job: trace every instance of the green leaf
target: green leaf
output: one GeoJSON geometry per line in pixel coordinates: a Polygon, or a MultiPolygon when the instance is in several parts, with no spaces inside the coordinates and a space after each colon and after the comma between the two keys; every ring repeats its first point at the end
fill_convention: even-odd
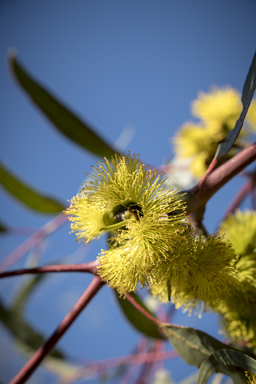
{"type": "Polygon", "coordinates": [[[27,301],[32,293],[39,283],[44,279],[46,275],[44,274],[38,274],[40,275],[27,277],[24,283],[20,286],[12,304],[12,310],[15,314],[17,316],[23,316],[24,308],[26,304],[27,301]]]}
{"type": "Polygon", "coordinates": [[[229,132],[224,142],[220,144],[217,150],[215,155],[215,159],[218,159],[223,156],[227,154],[233,145],[241,129],[252,99],[253,97],[254,91],[256,87],[256,52],[255,52],[248,74],[246,80],[244,84],[242,95],[242,99],[243,109],[239,118],[236,123],[234,128],[229,132]]]}
{"type": "Polygon", "coordinates": [[[200,369],[197,381],[197,384],[206,384],[207,381],[214,372],[220,369],[220,366],[236,366],[242,368],[247,371],[249,371],[256,375],[256,360],[245,354],[239,351],[223,349],[217,351],[210,355],[210,356],[202,365],[200,369]]]}
{"type": "MultiPolygon", "coordinates": [[[[5,308],[0,300],[0,320],[2,323],[9,331],[15,339],[22,347],[25,350],[30,352],[28,353],[34,352],[45,342],[45,338],[38,332],[34,330],[31,326],[22,319],[22,317],[16,314],[15,311],[5,308]]],[[[48,354],[54,357],[62,360],[65,356],[59,349],[54,349],[48,354]]]]}
{"type": "Polygon", "coordinates": [[[182,326],[167,324],[162,324],[161,328],[166,336],[177,352],[182,358],[186,362],[199,368],[204,360],[210,356],[214,352],[219,349],[227,348],[227,346],[211,336],[199,330],[192,328],[182,326]]]}
{"type": "Polygon", "coordinates": [[[8,229],[1,221],[0,223],[0,233],[3,233],[8,231],[8,229]]]}
{"type": "MultiPolygon", "coordinates": [[[[147,336],[158,339],[164,339],[157,326],[151,321],[147,318],[138,310],[126,299],[120,298],[117,292],[115,291],[118,301],[122,310],[124,314],[128,320],[139,332],[143,333],[147,336]]],[[[139,305],[152,315],[148,309],[140,299],[134,292],[129,294],[137,301],[139,305]]]]}
{"type": "Polygon", "coordinates": [[[37,211],[49,214],[55,214],[61,212],[66,207],[60,203],[56,200],[50,197],[44,195],[38,192],[26,184],[20,179],[14,175],[2,165],[0,163],[0,182],[5,189],[17,199],[28,207],[33,209],[37,211]]]}
{"type": "MultiPolygon", "coordinates": [[[[213,353],[218,350],[223,349],[232,349],[211,336],[202,331],[192,328],[187,327],[168,324],[162,324],[160,327],[166,336],[177,352],[186,363],[193,365],[199,368],[204,361],[213,353]]],[[[244,376],[242,372],[238,372],[235,368],[228,367],[217,370],[232,377],[233,381],[237,384],[244,384],[244,376]]]]}
{"type": "Polygon", "coordinates": [[[77,117],[55,97],[35,80],[21,65],[16,58],[14,54],[10,54],[10,65],[13,73],[20,84],[28,93],[31,97],[33,101],[50,120],[58,130],[64,134],[67,137],[85,149],[99,156],[111,157],[113,155],[117,152],[106,143],[87,123],[83,122],[77,117]]]}

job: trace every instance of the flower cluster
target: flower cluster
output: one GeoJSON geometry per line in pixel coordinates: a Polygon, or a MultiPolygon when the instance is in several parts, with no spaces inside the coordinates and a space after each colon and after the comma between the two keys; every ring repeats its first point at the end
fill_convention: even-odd
{"type": "MultiPolygon", "coordinates": [[[[176,155],[181,158],[191,158],[191,170],[195,177],[202,177],[205,173],[216,152],[219,143],[225,139],[229,131],[233,129],[242,109],[242,105],[239,93],[235,90],[229,87],[219,88],[215,87],[207,94],[203,92],[199,93],[198,99],[192,102],[192,115],[200,121],[196,122],[187,122],[181,127],[173,139],[176,155]]],[[[241,148],[243,148],[250,133],[256,130],[256,101],[253,100],[250,107],[242,130],[235,144],[228,155],[222,160],[224,161],[231,157],[241,148]]]]}
{"type": "Polygon", "coordinates": [[[104,232],[115,233],[110,249],[103,251],[98,259],[99,264],[98,273],[112,287],[117,289],[121,294],[136,290],[138,285],[144,286],[150,284],[154,280],[155,270],[161,262],[175,257],[177,248],[188,239],[189,235],[185,230],[183,223],[185,216],[185,207],[183,202],[174,197],[174,191],[162,192],[168,179],[156,171],[152,171],[141,162],[138,156],[131,157],[129,153],[128,157],[116,155],[111,161],[105,160],[93,168],[93,173],[89,177],[93,180],[86,184],[81,193],[72,199],[70,207],[66,212],[70,217],[72,231],[77,233],[78,239],[88,242],[101,236],[104,232]]]}
{"type": "Polygon", "coordinates": [[[245,212],[237,211],[234,215],[230,215],[226,221],[220,226],[220,233],[224,235],[226,240],[231,242],[235,248],[237,254],[237,258],[234,265],[237,271],[237,280],[233,285],[229,296],[223,297],[218,305],[214,308],[220,314],[221,324],[225,333],[233,340],[237,342],[245,341],[247,345],[256,351],[256,325],[255,321],[256,315],[256,245],[255,241],[256,237],[256,213],[247,211],[245,212]]]}
{"type": "Polygon", "coordinates": [[[182,306],[190,312],[196,307],[203,309],[205,307],[214,306],[221,296],[228,296],[230,293],[230,288],[236,281],[236,270],[233,266],[233,262],[235,256],[233,247],[228,243],[223,242],[222,238],[212,235],[207,238],[200,236],[199,239],[196,237],[192,237],[189,246],[186,250],[187,257],[184,261],[184,270],[178,274],[175,265],[166,264],[162,264],[162,277],[159,283],[152,286],[152,292],[154,296],[158,296],[165,302],[169,300],[168,285],[171,292],[172,300],[178,308],[182,306]]]}
{"type": "Polygon", "coordinates": [[[150,286],[154,295],[165,301],[172,299],[178,306],[184,305],[188,308],[193,308],[199,303],[204,302],[209,305],[216,301],[221,294],[229,294],[229,286],[236,277],[232,265],[234,254],[233,248],[216,236],[196,238],[194,232],[186,222],[185,204],[171,191],[164,191],[168,179],[156,171],[152,171],[141,162],[138,156],[131,157],[129,153],[128,157],[115,155],[111,161],[105,160],[93,168],[93,172],[90,176],[91,181],[85,185],[80,194],[72,199],[70,207],[66,212],[70,217],[71,227],[76,234],[78,239],[86,243],[99,237],[104,233],[109,232],[109,249],[102,251],[98,258],[98,275],[123,296],[126,292],[135,291],[138,287],[150,286]]]}

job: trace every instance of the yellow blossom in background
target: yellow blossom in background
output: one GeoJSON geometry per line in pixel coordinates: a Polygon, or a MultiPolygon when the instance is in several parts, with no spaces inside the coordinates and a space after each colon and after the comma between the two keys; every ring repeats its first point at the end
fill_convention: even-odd
{"type": "Polygon", "coordinates": [[[220,303],[214,308],[220,315],[220,322],[224,333],[232,340],[238,343],[244,342],[256,352],[256,324],[255,320],[256,316],[256,245],[255,241],[256,237],[256,213],[252,211],[248,211],[242,212],[238,210],[234,214],[230,215],[222,224],[219,231],[224,237],[225,240],[232,243],[238,256],[234,263],[237,273],[237,282],[232,287],[229,297],[222,297],[220,303]]]}
{"type": "MultiPolygon", "coordinates": [[[[184,158],[191,157],[191,164],[190,168],[195,177],[201,178],[204,175],[216,152],[219,143],[225,139],[229,131],[233,129],[238,118],[242,110],[242,106],[240,94],[231,87],[222,87],[224,88],[213,87],[209,93],[200,92],[197,100],[192,101],[191,111],[193,116],[200,120],[197,122],[187,122],[180,128],[175,136],[172,140],[174,144],[174,150],[177,157],[184,158]]],[[[248,141],[249,134],[256,131],[256,102],[252,101],[246,120],[238,138],[237,139],[234,146],[229,153],[223,160],[224,161],[233,156],[238,151],[240,147],[243,148],[248,141]]]]}
{"type": "Polygon", "coordinates": [[[243,256],[236,265],[238,272],[238,280],[240,281],[233,285],[230,296],[224,298],[222,297],[220,302],[214,309],[220,314],[220,322],[223,331],[230,340],[240,343],[244,343],[244,342],[256,352],[256,324],[255,320],[256,316],[256,254],[249,256],[243,256]]]}
{"type": "Polygon", "coordinates": [[[200,119],[205,122],[212,123],[217,123],[219,128],[225,124],[229,126],[234,126],[238,117],[241,112],[242,108],[241,98],[239,93],[234,89],[230,87],[222,87],[224,88],[213,87],[209,93],[199,92],[198,99],[193,101],[191,109],[192,111],[192,115],[200,119]]]}
{"type": "Polygon", "coordinates": [[[227,241],[231,242],[234,247],[237,254],[240,255],[245,255],[251,253],[256,247],[255,239],[256,239],[256,211],[247,211],[243,212],[238,209],[234,214],[230,215],[221,225],[219,230],[219,234],[224,236],[227,241]]]}
{"type": "Polygon", "coordinates": [[[247,118],[251,126],[254,133],[256,132],[256,100],[252,100],[250,107],[247,114],[247,118]]]}

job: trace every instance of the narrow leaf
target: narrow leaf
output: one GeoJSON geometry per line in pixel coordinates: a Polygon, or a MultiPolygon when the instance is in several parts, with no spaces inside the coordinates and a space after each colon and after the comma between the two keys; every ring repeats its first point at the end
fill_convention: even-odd
{"type": "Polygon", "coordinates": [[[19,289],[13,301],[12,306],[12,311],[16,314],[14,315],[22,317],[23,315],[24,309],[27,302],[30,296],[34,291],[35,288],[37,288],[38,284],[41,283],[44,278],[45,278],[46,274],[40,274],[36,276],[32,276],[28,277],[19,289]]]}
{"type": "Polygon", "coordinates": [[[0,163],[0,182],[3,187],[11,194],[22,203],[28,207],[33,209],[37,211],[49,214],[53,214],[61,212],[66,207],[60,203],[56,200],[50,197],[46,196],[35,190],[31,187],[26,184],[20,179],[13,174],[2,165],[0,163]]]}
{"type": "Polygon", "coordinates": [[[207,381],[214,372],[220,369],[221,366],[236,366],[241,368],[245,370],[245,371],[249,371],[256,375],[256,360],[247,355],[242,352],[232,350],[222,349],[224,350],[219,350],[213,353],[202,365],[200,369],[197,381],[197,384],[206,384],[207,381]]]}
{"type": "Polygon", "coordinates": [[[211,336],[199,330],[192,328],[182,326],[167,324],[162,324],[161,328],[166,336],[177,352],[182,358],[186,362],[199,368],[204,360],[210,356],[214,352],[219,349],[227,348],[227,346],[211,336]]]}
{"type": "MultiPolygon", "coordinates": [[[[158,339],[164,339],[157,326],[151,321],[147,318],[138,310],[126,299],[120,298],[117,292],[115,291],[118,301],[122,310],[124,314],[128,320],[139,332],[143,333],[147,336],[158,339]]],[[[135,293],[129,293],[139,304],[142,307],[149,313],[152,315],[149,310],[135,293]]]]}
{"type": "MultiPolygon", "coordinates": [[[[0,320],[4,326],[5,326],[15,339],[23,348],[25,351],[29,350],[30,352],[35,351],[44,343],[45,339],[41,334],[36,331],[27,323],[19,316],[12,310],[6,309],[0,300],[0,320]]],[[[48,354],[54,357],[60,359],[64,359],[64,355],[59,349],[54,349],[48,354]]]]}
{"type": "Polygon", "coordinates": [[[8,231],[8,229],[1,221],[0,224],[0,232],[1,234],[7,231],[8,231]]]}
{"type": "Polygon", "coordinates": [[[84,122],[83,122],[66,107],[54,96],[34,79],[20,64],[14,54],[10,54],[10,66],[14,75],[24,89],[31,97],[33,101],[50,120],[58,130],[64,134],[67,137],[85,149],[99,156],[103,156],[110,157],[117,152],[112,148],[96,133],[94,129],[84,122]]]}
{"type": "Polygon", "coordinates": [[[233,145],[241,129],[252,99],[253,97],[254,91],[256,87],[256,52],[255,52],[248,74],[246,80],[244,84],[242,95],[242,99],[243,109],[239,118],[236,123],[234,128],[229,132],[224,142],[220,144],[217,150],[215,155],[215,159],[218,159],[223,156],[227,154],[233,145]]]}
{"type": "MultiPolygon", "coordinates": [[[[187,327],[168,324],[162,324],[161,328],[164,333],[177,352],[181,357],[184,361],[199,368],[204,361],[209,358],[211,354],[218,350],[225,349],[232,349],[211,336],[202,331],[192,328],[187,327]]],[[[244,374],[238,371],[232,367],[226,367],[218,370],[218,371],[230,376],[236,384],[240,384],[244,383],[244,374]]]]}

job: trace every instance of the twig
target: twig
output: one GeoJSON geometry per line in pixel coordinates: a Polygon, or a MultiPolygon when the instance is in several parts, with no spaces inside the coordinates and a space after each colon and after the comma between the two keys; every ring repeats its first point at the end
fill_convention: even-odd
{"type": "Polygon", "coordinates": [[[126,293],[126,297],[131,303],[135,307],[145,316],[150,320],[156,324],[158,326],[162,324],[159,320],[154,317],[138,304],[136,300],[128,293],[126,293]]]}
{"type": "Polygon", "coordinates": [[[238,192],[227,208],[224,214],[223,220],[225,220],[230,214],[234,212],[236,208],[238,208],[248,193],[249,192],[251,191],[252,185],[252,181],[250,178],[242,187],[238,192]]]}
{"type": "MultiPolygon", "coordinates": [[[[146,355],[144,354],[148,352],[147,349],[147,342],[144,346],[144,350],[138,348],[137,354],[132,358],[131,359],[127,368],[123,375],[121,377],[118,383],[121,384],[128,384],[136,372],[136,370],[140,369],[140,366],[136,367],[135,365],[134,367],[133,361],[136,361],[137,357],[140,356],[142,355],[140,354],[146,355]]],[[[143,361],[141,361],[140,365],[143,366],[143,361]]]]}
{"type": "Polygon", "coordinates": [[[196,198],[193,204],[188,210],[192,211],[199,208],[203,205],[224,185],[233,177],[243,170],[246,166],[252,163],[256,158],[256,143],[253,143],[248,147],[216,169],[206,178],[203,184],[199,190],[198,186],[200,182],[196,187],[192,188],[190,192],[192,192],[196,198]]]}
{"type": "Polygon", "coordinates": [[[92,281],[83,294],[68,314],[64,318],[59,326],[49,339],[39,348],[27,363],[20,371],[10,383],[11,384],[21,384],[25,383],[41,362],[67,330],[74,321],[85,307],[95,295],[98,291],[104,284],[104,283],[99,276],[95,276],[92,281]]]}
{"type": "MultiPolygon", "coordinates": [[[[145,362],[141,367],[141,371],[137,378],[136,383],[134,384],[142,384],[148,382],[151,374],[152,368],[155,362],[151,362],[153,361],[149,362],[145,362]]],[[[151,346],[149,352],[158,353],[158,351],[156,347],[157,341],[154,341],[151,346]]]]}
{"type": "Polygon", "coordinates": [[[149,362],[153,362],[163,360],[171,359],[179,357],[179,356],[175,350],[167,350],[169,351],[164,351],[156,353],[154,352],[131,355],[128,355],[124,357],[119,357],[107,359],[99,362],[91,363],[77,372],[76,373],[66,374],[65,377],[61,381],[62,384],[69,384],[74,382],[86,376],[87,377],[89,372],[92,376],[92,374],[101,372],[110,369],[128,365],[135,365],[144,363],[149,362]]]}
{"type": "Polygon", "coordinates": [[[9,277],[20,275],[29,274],[50,273],[55,272],[87,272],[91,273],[95,275],[97,274],[97,267],[98,263],[96,259],[95,261],[87,263],[76,264],[56,265],[26,269],[17,270],[13,271],[5,272],[0,272],[0,278],[4,278],[9,277]]]}
{"type": "Polygon", "coordinates": [[[43,238],[47,236],[55,231],[68,221],[68,217],[62,213],[53,219],[45,224],[45,225],[15,249],[0,263],[0,271],[4,271],[10,267],[14,264],[30,250],[41,242],[43,238]]]}
{"type": "Polygon", "coordinates": [[[7,231],[4,233],[7,235],[14,236],[29,237],[35,234],[38,230],[38,228],[28,227],[18,227],[10,226],[12,227],[7,227],[7,231]]]}

